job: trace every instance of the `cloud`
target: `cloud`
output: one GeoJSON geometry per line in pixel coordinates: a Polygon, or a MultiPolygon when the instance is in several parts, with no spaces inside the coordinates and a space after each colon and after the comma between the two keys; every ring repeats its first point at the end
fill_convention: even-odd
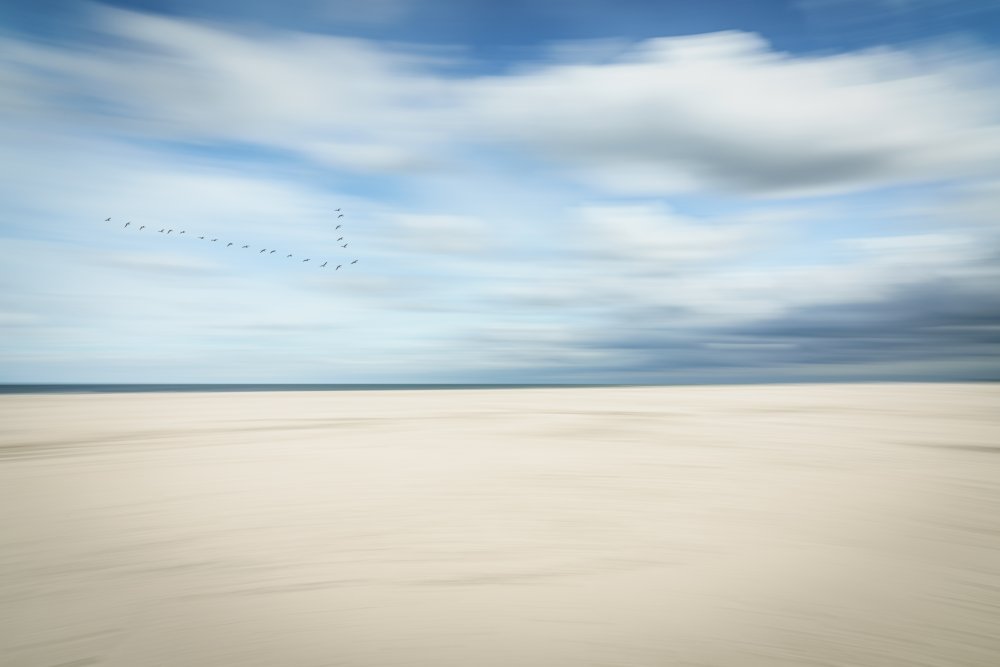
{"type": "Polygon", "coordinates": [[[459,254],[482,253],[491,246],[491,236],[489,227],[484,221],[466,216],[415,214],[396,214],[392,219],[395,228],[394,239],[396,243],[421,252],[459,254]]]}
{"type": "Polygon", "coordinates": [[[793,344],[792,348],[765,361],[789,364],[842,364],[860,366],[871,363],[895,362],[904,365],[908,362],[919,368],[920,363],[928,361],[971,360],[981,365],[981,374],[997,376],[1000,366],[996,361],[1000,346],[1000,298],[986,285],[973,286],[954,281],[925,281],[900,288],[875,302],[802,307],[781,317],[740,328],[738,335],[741,340],[763,340],[793,344]]]}
{"type": "MultiPolygon", "coordinates": [[[[521,313],[524,323],[544,323],[556,312],[567,331],[562,356],[551,351],[549,340],[505,334],[503,327],[493,327],[492,350],[520,350],[504,358],[548,358],[547,372],[570,382],[597,377],[622,381],[781,379],[992,377],[1000,376],[1000,306],[994,285],[1000,282],[1000,243],[970,226],[948,232],[846,238],[840,245],[844,253],[823,262],[763,265],[756,261],[767,250],[756,243],[741,245],[722,235],[714,256],[709,243],[678,270],[656,260],[670,234],[646,233],[651,246],[598,259],[579,249],[576,262],[563,260],[557,269],[523,281],[511,280],[496,292],[500,311],[521,313]]],[[[776,237],[778,245],[785,248],[788,238],[776,237]]]]}
{"type": "Polygon", "coordinates": [[[541,66],[532,71],[488,78],[471,87],[471,105],[487,120],[482,129],[569,168],[575,165],[595,183],[626,193],[668,193],[696,188],[755,194],[796,194],[867,188],[899,182],[944,178],[990,165],[1000,141],[996,122],[997,98],[995,89],[967,62],[979,57],[972,53],[940,59],[887,50],[823,57],[796,57],[774,52],[761,39],[745,33],[722,33],[713,35],[648,40],[612,63],[541,66]]]}
{"type": "Polygon", "coordinates": [[[178,254],[171,254],[152,252],[112,254],[96,260],[109,266],[134,271],[139,271],[181,277],[202,277],[220,274],[220,268],[218,264],[178,254]]]}
{"type": "Polygon", "coordinates": [[[97,26],[115,40],[101,45],[74,44],[56,47],[5,38],[6,59],[0,70],[7,112],[21,119],[84,122],[99,130],[131,137],[206,142],[243,142],[279,149],[317,163],[360,173],[416,174],[429,168],[458,168],[477,147],[514,148],[610,192],[629,194],[663,194],[695,190],[771,196],[838,192],[962,176],[996,165],[1000,138],[995,57],[976,49],[881,50],[809,57],[780,53],[756,35],[738,32],[654,39],[616,48],[597,59],[591,49],[567,50],[490,77],[459,73],[455,66],[467,64],[447,49],[417,48],[300,32],[250,30],[103,7],[94,14],[97,26]]]}
{"type": "Polygon", "coordinates": [[[0,71],[0,79],[10,84],[4,94],[5,107],[23,120],[59,122],[71,114],[95,129],[137,139],[147,138],[207,142],[234,141],[276,147],[343,167],[398,169],[425,163],[426,142],[437,138],[433,122],[420,122],[444,89],[444,82],[432,74],[435,68],[450,61],[428,49],[387,48],[359,40],[286,31],[239,31],[219,25],[102,7],[95,11],[96,27],[114,39],[103,44],[66,44],[59,48],[6,37],[3,47],[7,55],[0,71]],[[415,116],[411,122],[398,123],[402,111],[415,116]]]}
{"type": "Polygon", "coordinates": [[[689,268],[691,264],[719,260],[745,253],[768,237],[768,227],[762,224],[745,224],[692,218],[678,215],[662,205],[590,206],[581,209],[583,242],[596,255],[629,260],[633,262],[654,262],[667,272],[689,268]]]}
{"type": "Polygon", "coordinates": [[[40,318],[36,315],[32,313],[0,311],[0,328],[5,329],[23,328],[40,324],[40,318]]]}
{"type": "Polygon", "coordinates": [[[871,302],[803,306],[790,309],[778,317],[726,326],[672,327],[651,309],[642,317],[633,312],[632,320],[645,325],[609,327],[603,332],[594,329],[585,339],[574,341],[573,347],[592,352],[595,363],[561,371],[569,377],[590,375],[624,381],[690,381],[695,379],[720,381],[873,378],[925,379],[940,378],[1000,378],[1000,301],[991,289],[973,289],[959,283],[927,281],[901,288],[871,302]]]}

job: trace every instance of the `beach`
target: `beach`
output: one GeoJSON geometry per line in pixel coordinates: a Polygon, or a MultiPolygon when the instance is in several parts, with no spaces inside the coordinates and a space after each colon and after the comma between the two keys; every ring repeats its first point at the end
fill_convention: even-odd
{"type": "Polygon", "coordinates": [[[1000,662],[1000,384],[802,385],[288,392],[5,395],[0,405],[0,665],[15,667],[254,665],[304,667],[413,665],[430,667],[877,666],[986,667],[1000,662]]]}

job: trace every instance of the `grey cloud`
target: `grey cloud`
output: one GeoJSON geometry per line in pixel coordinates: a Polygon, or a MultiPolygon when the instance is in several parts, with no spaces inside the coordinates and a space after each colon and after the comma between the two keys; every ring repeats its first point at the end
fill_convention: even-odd
{"type": "Polygon", "coordinates": [[[984,53],[952,52],[946,59],[893,51],[800,59],[771,51],[768,45],[750,34],[726,33],[693,37],[650,40],[614,62],[596,65],[556,64],[532,71],[487,79],[471,86],[471,103],[489,122],[485,130],[618,188],[654,192],[714,188],[746,193],[781,194],[853,189],[921,179],[979,169],[993,158],[985,147],[998,145],[1000,132],[994,118],[982,110],[998,106],[995,92],[976,67],[992,58],[984,53]]]}
{"type": "Polygon", "coordinates": [[[934,364],[938,375],[973,379],[985,376],[1000,377],[1000,294],[985,285],[976,286],[950,281],[929,281],[894,291],[879,301],[805,306],[767,320],[723,327],[696,327],[672,330],[668,321],[651,313],[636,322],[646,322],[640,330],[626,328],[616,334],[593,339],[587,345],[616,351],[624,362],[604,371],[612,373],[660,373],[665,379],[674,374],[725,371],[771,378],[797,374],[805,366],[831,375],[854,374],[866,377],[877,375],[879,364],[903,370],[912,367],[914,376],[919,376],[919,369],[934,364]]]}
{"type": "Polygon", "coordinates": [[[790,360],[796,362],[825,361],[871,361],[880,359],[917,360],[925,357],[940,358],[990,355],[1000,351],[1000,294],[990,287],[962,284],[955,281],[934,281],[899,289],[887,298],[873,303],[861,303],[801,308],[788,316],[746,327],[739,333],[746,338],[798,342],[799,348],[790,360]]]}

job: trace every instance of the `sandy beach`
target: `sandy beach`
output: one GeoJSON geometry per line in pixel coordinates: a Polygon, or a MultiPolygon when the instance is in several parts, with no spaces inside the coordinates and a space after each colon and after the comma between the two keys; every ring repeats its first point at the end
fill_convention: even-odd
{"type": "Polygon", "coordinates": [[[0,662],[11,667],[277,666],[303,667],[416,665],[429,667],[892,666],[986,667],[1000,663],[1000,384],[874,384],[863,385],[327,392],[15,395],[0,397],[0,662]]]}

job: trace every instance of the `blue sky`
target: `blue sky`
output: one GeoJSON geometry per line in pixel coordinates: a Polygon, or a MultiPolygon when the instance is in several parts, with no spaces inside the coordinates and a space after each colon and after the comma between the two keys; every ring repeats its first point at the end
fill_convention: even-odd
{"type": "Polygon", "coordinates": [[[460,2],[449,0],[242,2],[159,1],[102,3],[53,0],[0,7],[0,146],[5,157],[0,185],[0,382],[732,382],[871,379],[983,379],[1000,377],[1000,222],[994,214],[1000,201],[1000,6],[980,0],[798,0],[791,2],[460,2]]]}

